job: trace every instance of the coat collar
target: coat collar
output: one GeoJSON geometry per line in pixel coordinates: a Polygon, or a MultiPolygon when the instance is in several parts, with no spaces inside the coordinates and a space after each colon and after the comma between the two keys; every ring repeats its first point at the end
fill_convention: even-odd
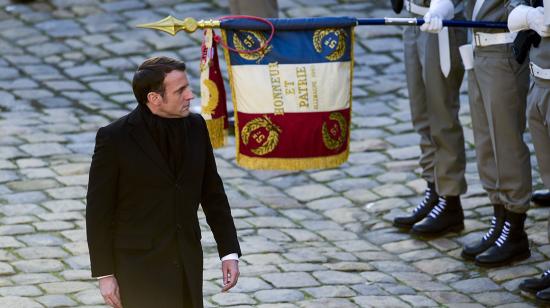
{"type": "Polygon", "coordinates": [[[142,149],[171,180],[179,182],[183,179],[186,174],[185,170],[190,170],[190,162],[193,161],[193,155],[194,153],[191,148],[190,138],[193,134],[189,133],[191,128],[187,120],[185,124],[186,128],[185,132],[184,161],[180,170],[174,175],[170,170],[167,161],[162,155],[147,128],[139,109],[139,105],[128,115],[129,132],[142,149]]]}
{"type": "Polygon", "coordinates": [[[139,108],[141,107],[137,106],[129,115],[128,121],[129,125],[129,131],[131,135],[138,144],[142,149],[165,174],[173,180],[175,180],[175,176],[170,172],[169,167],[165,159],[160,152],[151,135],[147,129],[144,121],[140,113],[139,108]]]}

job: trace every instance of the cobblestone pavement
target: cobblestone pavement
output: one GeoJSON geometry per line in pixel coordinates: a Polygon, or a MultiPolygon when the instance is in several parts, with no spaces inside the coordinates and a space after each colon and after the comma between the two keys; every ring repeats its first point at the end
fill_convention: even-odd
{"type": "MultiPolygon", "coordinates": [[[[274,307],[396,307],[437,306],[460,307],[531,307],[535,302],[519,293],[517,286],[524,278],[537,275],[550,266],[546,260],[550,253],[546,232],[547,210],[534,207],[529,212],[527,226],[533,253],[530,259],[509,267],[486,270],[460,259],[461,244],[480,235],[488,226],[491,208],[479,182],[475,164],[470,118],[465,93],[462,97],[461,120],[465,125],[468,153],[467,177],[470,189],[464,199],[466,227],[464,232],[429,241],[416,239],[391,227],[391,219],[417,203],[425,183],[418,179],[418,138],[411,128],[402,55],[401,29],[392,27],[357,27],[352,140],[350,161],[336,169],[296,172],[250,171],[236,166],[234,148],[230,145],[215,152],[232,206],[244,255],[240,262],[242,275],[236,288],[229,293],[220,293],[221,272],[213,239],[201,212],[205,258],[205,306],[274,307]]],[[[88,0],[40,0],[28,5],[14,5],[8,0],[0,1],[0,307],[57,307],[61,306],[98,307],[102,304],[96,281],[90,278],[84,216],[87,175],[97,129],[135,107],[130,85],[133,69],[146,57],[162,54],[185,59],[197,89],[200,35],[179,34],[176,38],[149,30],[135,29],[134,24],[159,20],[169,14],[202,18],[227,14],[227,1],[139,0],[106,1],[88,0]]],[[[347,15],[362,17],[381,17],[391,15],[387,1],[285,0],[280,2],[282,15],[288,17],[347,15]]],[[[536,187],[541,185],[535,172],[536,187]]]]}

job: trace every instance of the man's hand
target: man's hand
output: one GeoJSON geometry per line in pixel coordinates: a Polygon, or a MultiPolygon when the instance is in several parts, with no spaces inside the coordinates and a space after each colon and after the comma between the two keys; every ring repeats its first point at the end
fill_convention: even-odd
{"type": "Polygon", "coordinates": [[[454,3],[450,0],[431,0],[428,12],[424,16],[424,20],[425,22],[420,28],[421,31],[432,33],[438,33],[442,30],[443,26],[443,19],[452,19],[454,16],[454,3]]]}
{"type": "Polygon", "coordinates": [[[99,279],[99,284],[100,292],[103,297],[106,304],[112,307],[117,308],[122,308],[118,284],[116,278],[113,276],[104,277],[99,279]]]}
{"type": "Polygon", "coordinates": [[[224,260],[226,261],[222,261],[222,265],[223,285],[222,292],[225,292],[232,288],[236,285],[239,275],[238,260],[224,260]]]}
{"type": "Polygon", "coordinates": [[[542,7],[538,7],[536,8],[532,8],[532,9],[528,11],[526,18],[530,28],[535,31],[542,37],[549,37],[550,35],[550,27],[546,26],[544,23],[544,8],[542,7]]]}
{"type": "Polygon", "coordinates": [[[508,27],[511,32],[516,32],[524,30],[531,29],[538,33],[542,37],[550,37],[550,27],[546,26],[544,20],[544,7],[538,7],[534,8],[526,5],[520,5],[515,8],[510,13],[508,17],[508,27]]]}
{"type": "Polygon", "coordinates": [[[442,30],[443,26],[442,18],[441,17],[437,15],[432,15],[429,11],[424,17],[424,23],[420,28],[421,31],[432,33],[438,33],[442,30]]]}

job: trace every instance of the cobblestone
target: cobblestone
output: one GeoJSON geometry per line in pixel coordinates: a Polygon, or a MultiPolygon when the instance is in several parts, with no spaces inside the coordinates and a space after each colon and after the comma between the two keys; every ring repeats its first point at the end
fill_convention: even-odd
{"type": "Polygon", "coordinates": [[[321,286],[323,287],[311,288],[307,288],[303,290],[308,293],[315,298],[321,298],[344,297],[351,297],[357,294],[347,286],[321,286]]]}
{"type": "Polygon", "coordinates": [[[333,285],[350,284],[355,284],[360,283],[364,280],[359,274],[342,272],[334,271],[323,271],[319,272],[313,272],[313,276],[323,284],[333,285]]]}
{"type": "Polygon", "coordinates": [[[83,282],[53,282],[51,283],[40,284],[40,288],[41,288],[50,294],[60,294],[73,293],[88,289],[95,288],[94,284],[83,282]]]}
{"type": "Polygon", "coordinates": [[[478,293],[492,291],[502,288],[491,280],[487,278],[473,278],[475,279],[470,279],[457,282],[452,284],[455,289],[465,292],[472,293],[478,293]]]}
{"type": "Polygon", "coordinates": [[[335,193],[328,188],[322,185],[316,184],[311,185],[299,186],[288,189],[287,193],[295,198],[300,201],[309,201],[320,198],[333,195],[335,193]]]}
{"type": "Polygon", "coordinates": [[[35,284],[51,282],[56,282],[60,279],[50,274],[42,274],[32,273],[30,274],[18,274],[14,276],[11,277],[11,280],[17,284],[24,285],[35,284]]]}
{"type": "Polygon", "coordinates": [[[42,308],[43,306],[34,300],[28,298],[17,296],[7,296],[3,297],[0,297],[0,307],[8,307],[29,308],[42,308]]]}
{"type": "Polygon", "coordinates": [[[46,296],[41,296],[36,298],[37,301],[41,303],[47,307],[56,307],[71,306],[75,306],[76,304],[77,303],[68,297],[63,295],[44,295],[46,296]]]}
{"type": "Polygon", "coordinates": [[[257,302],[248,295],[243,293],[220,293],[218,294],[217,294],[212,297],[212,301],[222,306],[239,305],[254,304],[257,302]]]}
{"type": "Polygon", "coordinates": [[[261,275],[263,276],[261,277],[278,288],[284,288],[303,287],[316,286],[320,284],[310,275],[306,273],[302,272],[294,272],[292,273],[277,273],[261,275]]]}
{"type": "Polygon", "coordinates": [[[19,261],[13,262],[13,265],[19,270],[26,273],[34,273],[53,272],[62,270],[64,268],[63,264],[59,261],[54,259],[38,259],[34,260],[29,260],[19,261]]]}
{"type": "Polygon", "coordinates": [[[271,303],[297,302],[304,299],[304,294],[300,292],[295,290],[283,289],[279,289],[275,290],[265,290],[256,292],[254,295],[260,302],[271,303]]]}

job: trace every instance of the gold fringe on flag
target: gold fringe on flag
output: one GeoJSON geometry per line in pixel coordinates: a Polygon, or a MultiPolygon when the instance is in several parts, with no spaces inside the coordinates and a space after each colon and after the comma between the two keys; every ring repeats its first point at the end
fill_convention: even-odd
{"type": "Polygon", "coordinates": [[[227,133],[227,130],[224,129],[224,123],[225,117],[217,118],[216,119],[206,120],[206,122],[211,142],[213,148],[219,148],[224,146],[227,133]]]}
{"type": "Polygon", "coordinates": [[[331,156],[307,158],[264,158],[252,157],[238,153],[236,158],[238,164],[246,168],[254,169],[273,170],[273,169],[280,170],[287,170],[292,171],[310,169],[318,169],[335,168],[347,161],[349,154],[349,149],[341,153],[331,156]]]}

